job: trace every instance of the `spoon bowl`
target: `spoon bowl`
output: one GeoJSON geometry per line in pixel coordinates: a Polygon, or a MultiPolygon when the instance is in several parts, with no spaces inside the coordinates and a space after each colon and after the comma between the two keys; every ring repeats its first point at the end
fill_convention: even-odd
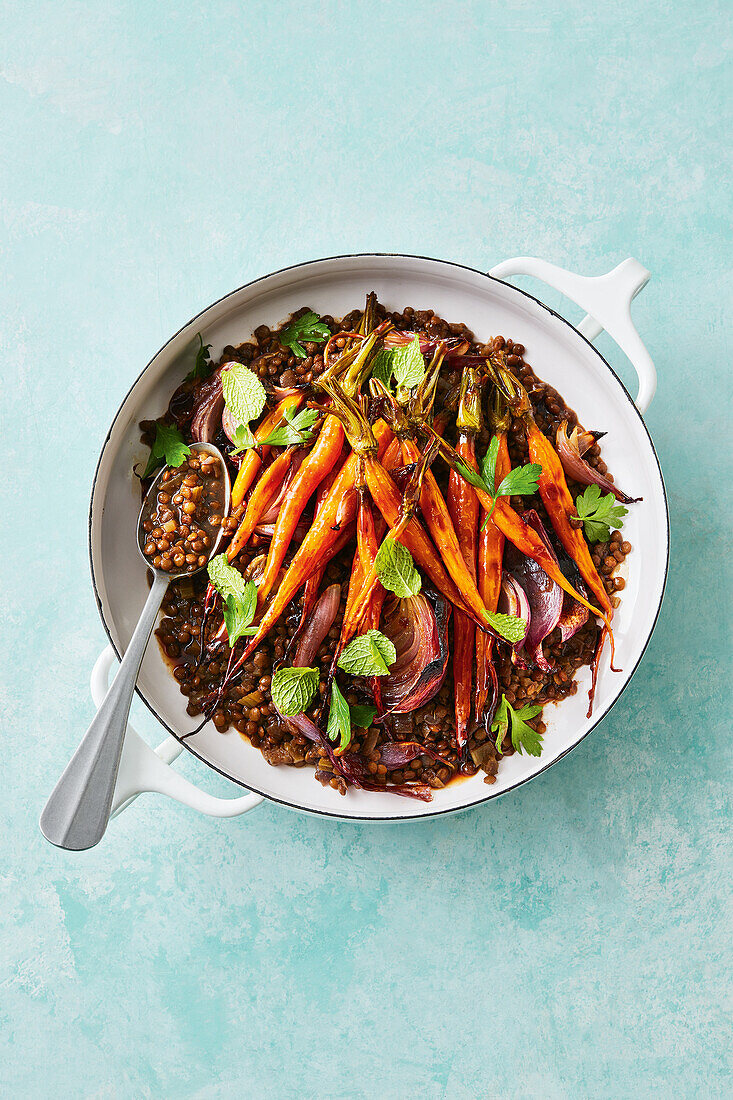
{"type": "MultiPolygon", "coordinates": [[[[193,568],[184,566],[177,569],[164,570],[156,567],[143,550],[149,536],[143,525],[152,516],[156,499],[164,484],[168,484],[167,477],[177,487],[175,481],[178,468],[168,466],[164,466],[156,475],[143,500],[138,517],[137,526],[137,541],[138,549],[146,565],[155,574],[160,574],[169,581],[183,577],[191,577],[204,568],[216,553],[223,537],[223,526],[213,527],[204,520],[202,524],[211,538],[211,545],[208,549],[207,562],[193,568]]],[[[231,498],[231,485],[226,463],[219,449],[213,444],[205,442],[191,444],[190,449],[192,454],[201,453],[209,455],[217,461],[221,470],[224,494],[221,503],[221,513],[223,517],[228,515],[231,498]]]]}
{"type": "Polygon", "coordinates": [[[211,443],[194,443],[189,452],[210,454],[218,463],[223,496],[216,504],[221,517],[216,525],[210,522],[211,517],[195,520],[195,507],[190,517],[186,513],[187,497],[177,520],[173,521],[170,492],[162,503],[159,498],[164,485],[174,489],[182,488],[185,471],[167,465],[155,477],[143,501],[138,518],[136,537],[139,551],[146,565],[153,573],[153,582],[133,635],[109,690],[89,728],[54,789],[41,815],[40,826],[44,836],[56,846],[71,850],[83,850],[96,845],[104,834],[109,819],[130,707],[142,660],[164,596],[171,581],[184,576],[191,577],[206,567],[219,548],[223,537],[222,518],[229,513],[231,488],[225,460],[219,450],[211,443]],[[154,540],[151,534],[163,510],[162,515],[170,515],[171,537],[179,536],[177,556],[187,558],[178,568],[166,550],[155,555],[166,532],[160,530],[161,538],[154,540]],[[184,533],[195,522],[208,537],[207,553],[184,553],[186,542],[184,533]]]}

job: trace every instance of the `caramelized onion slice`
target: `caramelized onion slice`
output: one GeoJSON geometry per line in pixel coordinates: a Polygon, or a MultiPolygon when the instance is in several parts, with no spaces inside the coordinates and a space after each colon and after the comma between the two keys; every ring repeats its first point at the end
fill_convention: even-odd
{"type": "Polygon", "coordinates": [[[502,582],[497,608],[500,613],[511,615],[525,620],[527,627],[524,638],[512,646],[512,661],[520,668],[527,668],[522,652],[531,626],[531,611],[528,597],[521,584],[510,573],[503,571],[502,582]]]}
{"type": "Polygon", "coordinates": [[[396,660],[381,686],[383,708],[398,715],[408,713],[427,702],[437,693],[444,679],[449,659],[447,632],[451,609],[447,601],[431,590],[424,589],[416,596],[391,602],[385,609],[382,630],[395,646],[396,660]]]}
{"type": "Polygon", "coordinates": [[[600,433],[580,432],[577,425],[568,437],[568,423],[565,419],[556,430],[556,450],[566,474],[573,480],[583,485],[596,484],[606,492],[610,492],[623,504],[639,502],[642,498],[632,498],[623,493],[612,481],[602,475],[585,461],[582,456],[600,433]]]}
{"type": "MultiPolygon", "coordinates": [[[[563,605],[563,590],[544,571],[533,559],[522,556],[517,566],[513,571],[515,579],[520,583],[528,599],[531,616],[524,642],[526,652],[539,668],[546,672],[551,671],[553,667],[545,658],[542,649],[542,642],[554,629],[560,618],[563,605]]],[[[530,510],[523,514],[522,519],[537,532],[554,560],[558,561],[546,531],[536,511],[530,510]]]]}
{"type": "Polygon", "coordinates": [[[191,425],[191,435],[194,440],[200,442],[213,442],[221,426],[224,407],[224,399],[221,374],[223,368],[217,368],[211,376],[201,384],[196,394],[191,425]]]}
{"type": "Polygon", "coordinates": [[[299,638],[293,661],[293,667],[312,667],[314,659],[320,647],[334,622],[340,606],[341,588],[340,584],[334,583],[325,589],[319,598],[312,611],[299,638]]]}

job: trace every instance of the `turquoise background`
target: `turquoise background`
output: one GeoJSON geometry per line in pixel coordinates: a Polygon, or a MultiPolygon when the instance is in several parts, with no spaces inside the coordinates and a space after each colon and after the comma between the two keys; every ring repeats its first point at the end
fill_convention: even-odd
{"type": "MultiPolygon", "coordinates": [[[[321,4],[33,3],[0,4],[3,499],[6,560],[2,621],[3,727],[0,1073],[3,1095],[24,1098],[559,1097],[722,1096],[730,1089],[725,993],[730,953],[729,745],[730,741],[729,448],[729,267],[730,10],[716,2],[321,4]],[[235,286],[278,267],[329,254],[371,250],[418,252],[485,268],[511,255],[538,255],[582,273],[599,274],[632,253],[654,273],[633,314],[659,370],[659,390],[647,418],[665,472],[674,534],[669,589],[656,633],[632,684],[609,718],[560,765],[503,799],[467,814],[413,825],[369,827],[305,818],[267,804],[240,821],[215,822],[149,796],[118,820],[97,850],[73,856],[47,846],[36,827],[41,806],[91,716],[88,674],[105,641],[91,593],[85,544],[88,497],[97,454],[118,404],[145,362],[194,313],[235,286]]],[[[232,789],[190,759],[183,772],[222,794],[232,789]]],[[[598,345],[631,385],[631,370],[604,335],[598,345]]]]}

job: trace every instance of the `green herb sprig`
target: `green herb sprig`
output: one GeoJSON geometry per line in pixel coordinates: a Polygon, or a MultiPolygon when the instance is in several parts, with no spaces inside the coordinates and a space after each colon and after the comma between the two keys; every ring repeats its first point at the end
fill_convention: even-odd
{"type": "Polygon", "coordinates": [[[523,496],[536,494],[542,469],[541,465],[534,463],[526,464],[512,469],[497,487],[496,484],[496,465],[499,443],[499,437],[494,435],[482,461],[480,474],[470,468],[463,460],[459,460],[456,464],[459,473],[475,487],[481,489],[494,499],[492,505],[484,520],[482,529],[485,528],[492,516],[498,498],[515,495],[523,496]]]}
{"type": "Polygon", "coordinates": [[[152,446],[147,464],[142,477],[147,478],[158,467],[163,464],[173,467],[180,467],[191,452],[191,448],[186,444],[181,434],[175,426],[156,422],[156,436],[152,446]]]}
{"type": "Polygon", "coordinates": [[[377,712],[376,707],[358,704],[350,707],[350,718],[352,728],[363,729],[370,729],[377,712]]]}
{"type": "Polygon", "coordinates": [[[355,637],[344,649],[338,660],[338,667],[352,676],[385,676],[389,674],[389,668],[396,660],[396,650],[391,640],[378,630],[370,629],[365,634],[355,637]]]}
{"type": "Polygon", "coordinates": [[[408,344],[392,348],[383,348],[378,351],[372,362],[372,377],[377,379],[389,388],[393,376],[398,387],[411,389],[418,385],[425,376],[425,363],[420,347],[419,335],[415,336],[408,344]]]}
{"type": "Polygon", "coordinates": [[[610,539],[611,527],[620,529],[623,525],[623,517],[628,514],[628,509],[618,504],[612,491],[602,496],[600,486],[594,484],[587,487],[583,493],[578,496],[575,502],[578,517],[582,520],[585,534],[589,542],[605,542],[610,539]]]}
{"type": "Polygon", "coordinates": [[[501,754],[501,746],[508,729],[510,732],[512,744],[517,752],[537,757],[541,756],[543,736],[529,725],[528,721],[537,716],[542,710],[541,705],[525,706],[515,711],[503,694],[491,726],[491,732],[496,734],[496,748],[501,754]]]}
{"type": "Polygon", "coordinates": [[[231,649],[242,636],[253,636],[258,628],[252,625],[257,608],[257,589],[253,580],[245,581],[240,572],[229,564],[226,554],[220,554],[210,560],[207,569],[210,581],[222,598],[224,620],[231,649]]]}
{"type": "Polygon", "coordinates": [[[224,366],[221,373],[222,385],[225,403],[235,420],[243,426],[260,417],[266,403],[266,392],[260,379],[252,370],[243,364],[231,362],[224,366]]]}
{"type": "Polygon", "coordinates": [[[311,440],[314,433],[310,430],[320,415],[317,410],[306,408],[296,413],[293,408],[287,408],[284,413],[286,423],[278,426],[263,440],[257,441],[248,425],[240,425],[235,432],[235,449],[230,453],[237,454],[256,446],[278,446],[303,445],[311,440]]]}
{"type": "Polygon", "coordinates": [[[410,552],[399,542],[387,536],[380,545],[375,562],[378,576],[383,586],[400,598],[404,598],[417,595],[421,588],[421,578],[415,566],[410,552]]]}
{"type": "Polygon", "coordinates": [[[320,673],[317,668],[284,666],[278,669],[273,675],[271,683],[271,695],[276,708],[284,717],[291,717],[304,712],[310,704],[318,691],[320,673]]]}
{"type": "Polygon", "coordinates": [[[280,333],[278,338],[282,346],[288,347],[297,358],[305,358],[308,354],[302,344],[307,342],[322,343],[332,335],[329,328],[314,311],[309,311],[302,316],[295,320],[280,333]]]}
{"type": "Polygon", "coordinates": [[[194,365],[192,369],[186,377],[184,381],[198,381],[206,378],[211,370],[211,365],[208,354],[212,345],[208,344],[204,345],[201,333],[196,333],[199,343],[199,347],[197,350],[194,365]]]}
{"type": "Polygon", "coordinates": [[[331,702],[326,733],[328,740],[332,742],[338,741],[336,752],[343,753],[351,741],[351,718],[349,705],[335,681],[332,683],[331,702]]]}

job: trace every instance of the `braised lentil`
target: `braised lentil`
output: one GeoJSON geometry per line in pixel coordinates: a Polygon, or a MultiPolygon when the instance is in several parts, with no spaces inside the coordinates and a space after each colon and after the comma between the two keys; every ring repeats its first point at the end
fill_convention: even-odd
{"type": "Polygon", "coordinates": [[[146,498],[146,516],[141,524],[146,536],[143,552],[153,566],[166,572],[191,573],[206,565],[221,524],[224,499],[224,486],[220,464],[214,456],[207,453],[194,451],[186,457],[180,468],[166,468],[155,492],[146,498]]]}

